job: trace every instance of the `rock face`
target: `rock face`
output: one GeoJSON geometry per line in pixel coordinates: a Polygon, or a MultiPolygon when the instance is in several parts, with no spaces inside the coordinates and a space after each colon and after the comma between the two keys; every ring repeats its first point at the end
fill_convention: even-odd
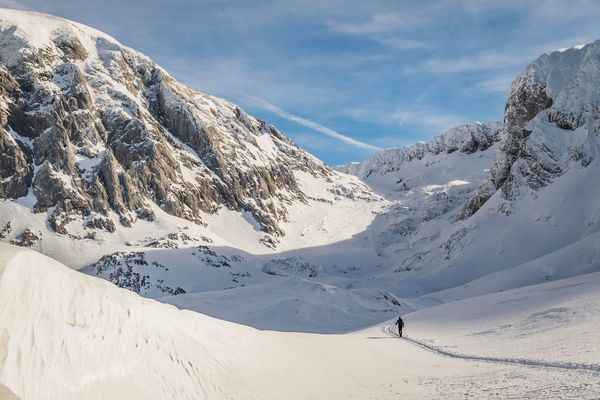
{"type": "Polygon", "coordinates": [[[319,267],[305,261],[300,257],[292,257],[284,259],[272,259],[263,266],[262,271],[267,274],[279,276],[295,276],[312,278],[318,276],[322,272],[319,267]]]}
{"type": "Polygon", "coordinates": [[[548,185],[552,179],[564,173],[572,162],[586,167],[596,155],[595,137],[598,133],[600,117],[600,83],[598,79],[600,72],[600,40],[591,44],[553,52],[541,56],[527,67],[513,82],[506,106],[504,124],[507,134],[492,170],[492,181],[495,189],[501,189],[509,200],[518,197],[519,188],[526,187],[536,190],[548,185]]]}
{"type": "Polygon", "coordinates": [[[180,287],[173,288],[164,284],[164,281],[160,280],[153,282],[149,273],[154,269],[168,271],[168,267],[161,264],[155,261],[147,262],[144,252],[134,252],[130,253],[119,252],[104,256],[97,262],[89,267],[95,271],[96,275],[101,276],[106,275],[106,279],[120,287],[128,289],[140,294],[146,294],[148,290],[152,289],[157,290],[166,295],[176,295],[186,293],[186,291],[180,287]]]}
{"type": "Polygon", "coordinates": [[[26,230],[19,235],[16,239],[11,241],[12,244],[17,245],[23,247],[31,247],[35,245],[41,237],[39,236],[27,228],[26,230]]]}
{"type": "Polygon", "coordinates": [[[0,198],[17,199],[28,195],[35,196],[34,212],[48,212],[48,222],[55,232],[68,234],[70,223],[82,224],[88,228],[114,231],[117,225],[129,226],[139,219],[152,220],[154,203],[170,214],[200,223],[203,214],[216,212],[222,205],[230,209],[250,212],[265,232],[274,235],[283,235],[278,223],[287,219],[286,203],[306,200],[294,177],[293,171],[301,170],[326,179],[333,172],[299,148],[272,126],[247,114],[236,105],[191,89],[177,82],[151,59],[86,26],[46,15],[7,10],[0,12],[0,198]]]}

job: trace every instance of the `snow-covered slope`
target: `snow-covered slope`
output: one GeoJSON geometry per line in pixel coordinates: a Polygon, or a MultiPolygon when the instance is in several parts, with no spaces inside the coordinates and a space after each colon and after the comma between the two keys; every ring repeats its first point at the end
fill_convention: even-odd
{"type": "Polygon", "coordinates": [[[568,364],[573,363],[595,364],[600,372],[600,338],[595,333],[600,320],[600,273],[596,272],[542,284],[451,302],[436,294],[430,296],[446,303],[410,314],[406,319],[410,330],[410,335],[426,343],[459,353],[471,353],[486,357],[523,358],[529,354],[542,361],[568,364]]]}
{"type": "Polygon", "coordinates": [[[576,397],[580,399],[593,399],[600,389],[597,369],[589,361],[598,347],[597,336],[586,333],[598,319],[597,273],[584,280],[567,282],[563,285],[548,284],[519,293],[506,292],[495,296],[458,303],[452,310],[456,320],[449,321],[448,309],[443,307],[408,316],[408,332],[412,337],[418,333],[438,346],[460,344],[460,352],[470,354],[480,350],[484,360],[488,353],[474,335],[459,338],[456,326],[469,326],[465,332],[476,333],[479,328],[470,316],[481,314],[481,303],[493,308],[497,317],[487,319],[481,330],[508,322],[512,327],[485,334],[488,349],[521,334],[536,340],[536,348],[521,347],[509,353],[535,366],[494,362],[475,362],[458,357],[450,358],[394,338],[380,326],[347,335],[319,335],[262,331],[222,321],[145,299],[102,280],[81,274],[31,250],[0,244],[0,394],[11,393],[24,400],[115,399],[264,399],[431,398],[464,399],[466,395],[481,399],[502,398],[538,399],[576,397]],[[551,327],[544,316],[574,319],[573,312],[586,317],[586,322],[565,327],[562,319],[553,319],[563,326],[559,330],[581,339],[562,342],[562,335],[538,335],[535,331],[551,327]],[[550,349],[561,345],[559,369],[541,366],[539,349],[550,349]],[[514,305],[516,301],[521,311],[513,313],[514,305]]]}
{"type": "Polygon", "coordinates": [[[343,288],[297,277],[289,277],[263,284],[254,284],[223,291],[200,292],[169,297],[159,299],[178,307],[197,311],[223,319],[253,326],[259,329],[274,329],[295,332],[314,332],[325,333],[346,332],[369,326],[394,317],[400,313],[412,312],[412,307],[398,299],[388,291],[374,288],[343,288]],[[253,299],[246,302],[242,299],[253,299]]]}
{"type": "Polygon", "coordinates": [[[426,142],[419,142],[407,147],[388,149],[362,162],[349,164],[337,167],[341,171],[355,175],[365,179],[373,175],[383,175],[401,170],[404,164],[416,160],[420,160],[427,156],[433,156],[443,154],[450,154],[456,151],[467,155],[490,148],[501,139],[502,126],[501,122],[490,122],[488,123],[473,123],[458,126],[426,142]]]}

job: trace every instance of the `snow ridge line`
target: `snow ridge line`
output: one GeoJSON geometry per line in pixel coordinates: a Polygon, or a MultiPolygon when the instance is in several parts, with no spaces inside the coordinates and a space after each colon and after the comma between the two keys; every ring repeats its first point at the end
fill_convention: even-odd
{"type": "MultiPolygon", "coordinates": [[[[544,361],[519,358],[514,358],[473,355],[449,351],[426,343],[426,342],[403,335],[402,339],[422,348],[440,355],[459,359],[484,362],[508,364],[513,365],[518,365],[528,367],[537,367],[572,370],[586,372],[600,373],[600,364],[544,361]]],[[[399,337],[394,331],[392,325],[386,325],[383,330],[393,336],[399,337]]]]}

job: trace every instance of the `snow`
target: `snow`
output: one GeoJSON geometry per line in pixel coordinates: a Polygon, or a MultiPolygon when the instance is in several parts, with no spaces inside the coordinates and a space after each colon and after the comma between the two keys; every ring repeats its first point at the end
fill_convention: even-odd
{"type": "Polygon", "coordinates": [[[272,157],[276,157],[279,150],[276,146],[272,139],[271,135],[265,133],[261,135],[256,137],[255,136],[256,145],[259,150],[259,154],[266,154],[272,157]]]}
{"type": "MultiPolygon", "coordinates": [[[[0,11],[0,30],[13,29],[16,27],[15,34],[18,37],[31,48],[36,49],[42,48],[50,44],[49,39],[73,35],[77,36],[88,53],[92,54],[96,54],[95,40],[100,38],[112,43],[119,44],[115,39],[104,33],[88,26],[61,18],[41,13],[31,12],[2,8],[0,11]]],[[[4,47],[8,57],[3,57],[6,61],[14,60],[14,54],[10,54],[10,48],[4,47]]]]}
{"type": "Polygon", "coordinates": [[[496,122],[491,122],[483,124],[474,121],[474,123],[457,126],[427,142],[418,142],[412,145],[401,148],[395,148],[387,149],[360,163],[351,163],[345,166],[340,166],[339,170],[367,179],[373,174],[378,175],[384,175],[401,169],[405,163],[425,157],[444,153],[449,154],[456,151],[465,152],[472,152],[467,148],[475,141],[479,147],[483,144],[487,148],[500,139],[502,123],[496,122]]]}
{"type": "Polygon", "coordinates": [[[402,305],[390,294],[384,291],[375,289],[358,289],[346,290],[307,279],[290,277],[263,284],[253,284],[224,291],[203,292],[173,296],[159,299],[163,302],[175,305],[180,308],[193,310],[227,320],[250,325],[259,329],[274,329],[293,332],[312,332],[325,333],[346,332],[369,326],[411,310],[406,304],[402,305]],[[251,302],[243,299],[253,299],[251,302]]]}
{"type": "Polygon", "coordinates": [[[254,217],[250,212],[246,211],[245,211],[241,213],[242,218],[254,228],[254,230],[259,231],[261,227],[254,217]]]}
{"type": "Polygon", "coordinates": [[[10,125],[7,125],[7,132],[9,132],[10,136],[13,140],[17,140],[23,143],[28,147],[33,150],[33,141],[29,138],[24,137],[19,134],[10,127],[10,125]]]}
{"type": "Polygon", "coordinates": [[[253,399],[358,398],[387,399],[393,397],[462,399],[466,397],[539,399],[576,397],[580,399],[595,399],[600,388],[597,370],[590,370],[595,364],[586,361],[595,356],[581,350],[598,350],[597,335],[585,335],[596,320],[557,327],[558,336],[535,334],[536,329],[552,327],[552,321],[543,315],[561,314],[556,305],[597,318],[599,278],[597,274],[578,281],[540,285],[527,291],[528,297],[519,304],[520,313],[514,314],[514,305],[507,301],[519,297],[510,292],[432,308],[406,316],[408,335],[444,349],[457,344],[450,352],[466,353],[452,357],[424,349],[407,340],[394,338],[386,324],[343,335],[323,335],[260,331],[144,299],[101,280],[85,276],[35,252],[0,244],[0,328],[0,350],[4,356],[0,365],[0,390],[10,390],[23,399],[101,399],[110,398],[147,399],[253,399]],[[538,364],[541,349],[550,349],[560,344],[566,348],[565,357],[551,367],[538,364]],[[492,359],[492,343],[506,343],[507,358],[518,352],[519,361],[511,364],[492,359]],[[472,333],[507,323],[515,325],[505,337],[502,329],[482,340],[472,333]],[[536,342],[536,347],[519,346],[519,350],[509,348],[510,339],[521,334],[530,335],[526,342],[536,342]],[[579,335],[587,340],[562,342],[564,335],[579,335]],[[523,317],[536,314],[529,324],[514,324],[523,317]],[[493,307],[494,314],[482,312],[481,304],[493,307]],[[460,358],[480,353],[482,360],[460,358]],[[461,335],[458,327],[462,326],[469,335],[461,335]]]}
{"type": "MultiPolygon", "coordinates": [[[[457,127],[427,142],[385,151],[365,161],[339,168],[356,176],[330,171],[317,175],[297,167],[293,172],[302,195],[283,189],[266,199],[243,199],[246,207],[272,207],[284,234],[267,247],[256,214],[215,205],[216,213],[198,213],[198,224],[165,213],[157,204],[149,204],[157,219],[137,222],[130,228],[118,224],[114,233],[86,230],[78,219],[67,226],[79,239],[51,232],[46,219],[49,213],[34,213],[35,194],[0,202],[0,230],[10,222],[12,230],[3,240],[12,241],[28,228],[42,237],[33,248],[59,261],[53,261],[35,252],[0,244],[0,397],[59,399],[80,398],[234,398],[238,399],[297,398],[599,398],[600,344],[595,334],[600,308],[600,189],[597,185],[600,147],[597,141],[598,65],[599,42],[541,56],[515,82],[512,91],[538,83],[555,102],[527,123],[530,134],[510,173],[519,191],[511,200],[489,185],[495,159],[502,156],[507,133],[500,123],[475,123],[457,127]],[[394,339],[389,319],[405,315],[409,340],[394,339]],[[491,190],[489,199],[472,215],[464,216],[465,205],[483,190],[491,190]],[[543,168],[561,171],[535,190],[526,184],[543,168]],[[104,278],[175,307],[144,298],[72,269],[104,278]],[[555,115],[572,124],[564,130],[553,120],[555,115]],[[96,262],[107,254],[113,265],[96,262]],[[145,283],[132,282],[131,276],[143,277],[145,283]]],[[[116,66],[123,58],[120,44],[93,29],[42,14],[0,10],[0,29],[17,28],[0,55],[8,63],[15,62],[14,49],[30,50],[54,45],[50,42],[75,34],[91,57],[76,61],[95,105],[106,111],[133,116],[147,112],[141,96],[116,66]]],[[[276,166],[289,160],[315,160],[267,126],[226,101],[186,88],[158,69],[158,87],[166,103],[181,110],[181,117],[214,133],[223,157],[234,159],[242,173],[276,166]]],[[[165,130],[165,143],[180,168],[172,185],[182,191],[207,176],[216,184],[224,184],[189,145],[165,130]]],[[[90,177],[106,149],[99,140],[85,137],[82,146],[73,149],[78,167],[90,177]]],[[[55,76],[46,88],[52,93],[62,90],[70,76],[55,76]]],[[[74,177],[59,170],[51,172],[76,194],[74,177]]],[[[125,49],[138,65],[152,62],[141,54],[125,49]]],[[[32,147],[33,142],[7,127],[10,137],[32,147]]]]}
{"type": "Polygon", "coordinates": [[[299,204],[289,209],[289,221],[282,225],[286,234],[278,248],[283,251],[301,248],[326,245],[350,239],[355,235],[365,231],[375,218],[374,212],[380,210],[386,203],[381,197],[374,195],[368,187],[354,177],[341,175],[335,176],[334,185],[324,185],[322,181],[303,171],[295,171],[295,177],[302,190],[309,199],[308,204],[299,204]],[[346,188],[355,189],[355,193],[343,193],[346,188]],[[348,215],[353,215],[352,219],[348,219],[348,215]]]}
{"type": "Polygon", "coordinates": [[[4,400],[19,400],[19,398],[9,389],[5,386],[1,384],[0,385],[0,398],[4,400]]]}
{"type": "Polygon", "coordinates": [[[102,160],[102,154],[99,154],[94,157],[90,158],[80,154],[79,153],[76,157],[76,162],[79,167],[84,171],[88,173],[90,173],[102,160]]]}
{"type": "Polygon", "coordinates": [[[600,320],[600,273],[591,273],[565,279],[451,302],[419,311],[407,316],[407,324],[410,328],[410,335],[428,344],[439,346],[457,353],[472,353],[486,357],[523,358],[527,353],[537,360],[559,363],[587,363],[600,372],[600,338],[595,332],[600,320]]]}

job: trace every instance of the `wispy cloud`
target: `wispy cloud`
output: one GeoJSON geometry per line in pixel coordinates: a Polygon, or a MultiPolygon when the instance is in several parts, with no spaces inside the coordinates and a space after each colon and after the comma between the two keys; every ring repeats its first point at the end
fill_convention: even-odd
{"type": "Polygon", "coordinates": [[[460,116],[439,111],[423,107],[408,107],[406,108],[398,108],[395,112],[391,113],[390,118],[401,126],[408,124],[418,125],[424,127],[426,131],[441,133],[453,127],[466,122],[464,118],[460,116]]]}
{"type": "Polygon", "coordinates": [[[404,128],[409,127],[419,132],[414,133],[440,134],[449,129],[463,123],[469,122],[469,118],[459,115],[445,112],[445,111],[421,105],[413,105],[402,104],[398,105],[381,105],[361,107],[357,107],[348,111],[346,114],[357,121],[367,121],[381,125],[393,125],[404,128]]]}
{"type": "Polygon", "coordinates": [[[531,55],[520,55],[502,52],[503,51],[485,51],[474,54],[452,59],[431,59],[424,62],[424,66],[431,72],[436,74],[443,73],[458,73],[469,72],[486,71],[526,65],[531,59],[531,55]]]}
{"type": "Polygon", "coordinates": [[[514,75],[510,75],[508,76],[500,76],[487,79],[480,82],[476,84],[476,88],[492,93],[496,93],[507,94],[509,90],[511,84],[514,79],[514,75]]]}
{"type": "Polygon", "coordinates": [[[369,15],[366,20],[332,21],[328,21],[328,26],[332,31],[350,35],[367,37],[394,50],[409,50],[426,48],[429,45],[419,38],[415,38],[409,29],[414,28],[423,22],[423,16],[405,13],[383,12],[369,15]]]}
{"type": "Polygon", "coordinates": [[[380,147],[363,142],[357,140],[315,122],[288,112],[265,100],[254,96],[246,96],[246,99],[254,105],[270,112],[280,117],[291,121],[306,127],[357,148],[372,151],[379,151],[384,150],[380,147]]]}

